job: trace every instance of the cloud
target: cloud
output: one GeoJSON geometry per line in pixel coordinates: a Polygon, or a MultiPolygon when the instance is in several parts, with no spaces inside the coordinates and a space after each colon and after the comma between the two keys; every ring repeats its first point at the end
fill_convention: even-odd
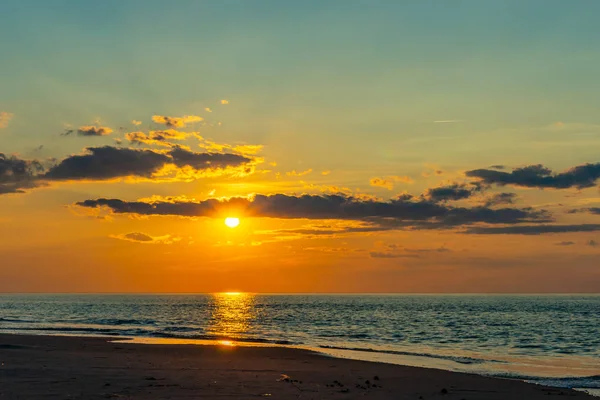
{"type": "Polygon", "coordinates": [[[229,101],[225,99],[224,99],[219,102],[223,105],[225,105],[229,104],[229,101]]]}
{"type": "Polygon", "coordinates": [[[557,244],[555,245],[562,246],[570,246],[575,245],[575,242],[571,241],[562,241],[554,244],[557,244]]]}
{"type": "Polygon", "coordinates": [[[419,258],[423,255],[427,254],[442,253],[448,253],[452,251],[446,247],[430,248],[405,248],[405,247],[392,244],[387,246],[388,250],[384,251],[374,251],[369,254],[373,258],[419,258]]]}
{"type": "Polygon", "coordinates": [[[0,129],[5,128],[7,127],[10,121],[14,116],[14,115],[15,114],[3,111],[1,112],[0,113],[0,129]]]}
{"type": "Polygon", "coordinates": [[[249,154],[253,155],[259,153],[265,147],[262,145],[233,145],[222,143],[218,143],[198,137],[202,141],[198,146],[212,152],[215,151],[217,152],[230,151],[242,154],[249,154]]]}
{"type": "Polygon", "coordinates": [[[470,197],[476,193],[482,191],[482,187],[480,185],[464,184],[455,183],[448,185],[428,189],[424,195],[426,198],[433,202],[455,201],[465,199],[470,197]]]}
{"type": "Polygon", "coordinates": [[[168,130],[151,131],[147,134],[143,132],[130,132],[125,135],[125,138],[132,143],[140,145],[140,144],[155,145],[170,147],[174,145],[168,141],[175,140],[180,141],[186,139],[193,134],[170,129],[166,129],[168,130]]]}
{"type": "Polygon", "coordinates": [[[369,254],[371,258],[382,258],[386,259],[395,258],[417,258],[420,256],[416,254],[395,253],[387,252],[370,252],[369,254]]]}
{"type": "Polygon", "coordinates": [[[574,224],[570,225],[527,225],[515,226],[493,227],[470,227],[462,233],[473,234],[510,234],[533,235],[574,232],[592,232],[600,230],[600,224],[574,224]]]}
{"type": "Polygon", "coordinates": [[[589,246],[595,247],[599,245],[600,245],[597,241],[593,240],[589,240],[586,244],[589,246]]]}
{"type": "Polygon", "coordinates": [[[378,230],[384,230],[404,228],[408,226],[416,226],[430,229],[452,227],[477,223],[508,224],[527,222],[549,222],[549,214],[543,210],[507,208],[495,209],[480,207],[467,208],[450,206],[410,197],[405,197],[388,201],[365,200],[343,195],[302,195],[298,196],[281,194],[272,195],[256,195],[250,198],[234,197],[227,199],[207,199],[203,201],[163,201],[149,202],[139,201],[129,202],[117,199],[101,199],[81,201],[77,205],[90,208],[107,207],[114,213],[145,215],[164,215],[190,217],[212,217],[219,218],[234,211],[241,216],[293,219],[328,219],[366,221],[377,225],[378,230]]]}
{"type": "Polygon", "coordinates": [[[467,176],[479,179],[485,184],[512,185],[524,187],[565,189],[574,187],[580,189],[591,187],[595,185],[600,176],[600,163],[591,164],[586,164],[574,167],[564,172],[556,173],[540,164],[515,169],[511,172],[506,172],[489,169],[478,169],[465,172],[467,176]]]}
{"type": "Polygon", "coordinates": [[[231,150],[242,154],[249,154],[254,155],[262,151],[264,147],[263,145],[235,145],[230,147],[231,150]]]}
{"type": "Polygon", "coordinates": [[[200,122],[204,120],[202,117],[193,115],[180,117],[173,117],[157,115],[152,115],[152,121],[159,124],[163,124],[169,127],[174,127],[181,128],[185,127],[189,123],[200,122]]]}
{"type": "Polygon", "coordinates": [[[577,213],[588,212],[586,213],[596,214],[600,215],[600,207],[587,207],[589,208],[574,209],[567,212],[568,213],[572,214],[577,213]]]}
{"type": "MultiPolygon", "coordinates": [[[[82,126],[77,129],[77,134],[80,136],[105,136],[109,135],[114,131],[108,127],[87,125],[89,126],[82,126]]],[[[65,135],[72,133],[72,130],[70,130],[65,132],[65,135]]]]}
{"type": "Polygon", "coordinates": [[[291,171],[286,173],[286,175],[291,176],[297,177],[307,175],[311,173],[312,173],[313,170],[311,169],[306,169],[308,170],[296,172],[298,171],[294,170],[291,171]]]}
{"type": "Polygon", "coordinates": [[[138,126],[142,124],[142,121],[134,120],[132,120],[131,123],[136,126],[138,126]]]}
{"type": "Polygon", "coordinates": [[[109,146],[87,148],[85,154],[75,155],[67,157],[51,168],[42,177],[49,180],[103,180],[129,176],[134,176],[150,178],[171,161],[168,155],[150,150],[138,150],[126,148],[118,148],[109,146]]]}
{"type": "Polygon", "coordinates": [[[212,109],[208,107],[207,106],[204,110],[207,112],[211,113],[212,111],[212,109]]]}
{"type": "Polygon", "coordinates": [[[389,176],[384,178],[375,177],[370,180],[370,185],[376,187],[383,187],[389,190],[392,190],[396,182],[400,182],[410,184],[415,183],[410,177],[406,176],[389,176]]]}
{"type": "Polygon", "coordinates": [[[332,172],[329,170],[325,170],[321,172],[321,175],[326,176],[330,174],[332,172]]]}
{"type": "Polygon", "coordinates": [[[426,178],[436,175],[438,176],[443,175],[444,172],[440,169],[440,167],[434,164],[427,163],[425,166],[427,169],[423,171],[421,175],[426,178]]]}
{"type": "Polygon", "coordinates": [[[36,175],[44,169],[41,163],[36,160],[31,161],[21,159],[15,156],[8,156],[0,152],[0,194],[13,193],[22,193],[26,189],[35,187],[39,185],[36,181],[36,175]]]}
{"type": "Polygon", "coordinates": [[[496,193],[489,197],[485,201],[485,206],[488,207],[499,205],[514,204],[518,196],[515,193],[504,192],[500,193],[496,193]]]}
{"type": "MultiPolygon", "coordinates": [[[[179,147],[174,147],[166,151],[157,151],[146,149],[121,148],[109,146],[87,148],[84,153],[67,157],[45,171],[38,161],[21,161],[18,168],[23,171],[23,162],[30,166],[30,174],[21,173],[20,181],[26,180],[49,181],[85,180],[105,180],[129,177],[137,177],[151,179],[188,179],[196,177],[194,174],[205,172],[220,173],[231,168],[242,168],[244,173],[250,173],[254,160],[238,154],[222,153],[198,153],[179,147]]],[[[16,176],[14,172],[9,175],[16,176]]]]}
{"type": "Polygon", "coordinates": [[[137,232],[131,232],[131,233],[116,235],[109,236],[116,239],[139,243],[148,244],[171,244],[181,240],[181,238],[168,235],[153,237],[143,233],[137,232]]]}

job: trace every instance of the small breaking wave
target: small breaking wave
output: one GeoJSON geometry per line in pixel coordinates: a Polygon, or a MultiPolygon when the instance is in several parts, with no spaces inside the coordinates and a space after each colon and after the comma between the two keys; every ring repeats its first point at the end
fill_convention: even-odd
{"type": "Polygon", "coordinates": [[[540,377],[507,373],[503,374],[495,374],[491,376],[497,377],[515,379],[526,381],[528,382],[546,386],[562,388],[570,388],[593,389],[600,389],[600,375],[576,377],[540,377]]]}
{"type": "Polygon", "coordinates": [[[417,352],[413,352],[394,350],[386,350],[367,348],[348,347],[327,345],[320,345],[319,347],[324,349],[343,350],[377,353],[397,355],[412,356],[432,358],[453,361],[462,364],[479,364],[489,362],[504,362],[497,360],[487,360],[463,356],[449,356],[436,354],[417,352]]]}

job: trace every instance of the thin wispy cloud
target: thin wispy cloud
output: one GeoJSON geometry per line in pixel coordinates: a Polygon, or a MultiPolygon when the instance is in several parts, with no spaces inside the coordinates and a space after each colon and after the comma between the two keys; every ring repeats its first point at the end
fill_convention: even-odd
{"type": "Polygon", "coordinates": [[[154,237],[140,232],[133,232],[125,234],[111,235],[109,237],[116,239],[132,242],[144,244],[172,244],[180,241],[182,239],[179,237],[175,237],[171,235],[167,235],[159,236],[154,237]]]}

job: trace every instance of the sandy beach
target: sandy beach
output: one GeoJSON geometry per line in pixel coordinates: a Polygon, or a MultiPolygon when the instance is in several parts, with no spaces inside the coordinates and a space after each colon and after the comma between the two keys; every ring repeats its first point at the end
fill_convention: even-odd
{"type": "Polygon", "coordinates": [[[549,388],[514,380],[499,379],[432,369],[409,367],[327,357],[311,351],[279,347],[256,347],[180,345],[153,345],[111,342],[106,338],[6,335],[0,335],[0,399],[177,399],[216,398],[246,399],[263,397],[277,399],[446,399],[450,400],[499,399],[546,399],[550,396],[570,396],[576,398],[594,398],[586,394],[566,389],[549,388]]]}

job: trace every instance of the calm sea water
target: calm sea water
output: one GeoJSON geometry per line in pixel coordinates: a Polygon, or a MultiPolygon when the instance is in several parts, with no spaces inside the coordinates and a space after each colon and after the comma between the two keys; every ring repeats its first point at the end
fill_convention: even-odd
{"type": "Polygon", "coordinates": [[[514,377],[555,386],[600,389],[600,296],[562,295],[558,296],[416,295],[281,295],[215,294],[204,295],[0,295],[0,332],[48,334],[103,335],[143,338],[145,342],[168,339],[227,340],[244,343],[281,344],[312,348],[336,356],[473,372],[496,376],[514,377]]]}

